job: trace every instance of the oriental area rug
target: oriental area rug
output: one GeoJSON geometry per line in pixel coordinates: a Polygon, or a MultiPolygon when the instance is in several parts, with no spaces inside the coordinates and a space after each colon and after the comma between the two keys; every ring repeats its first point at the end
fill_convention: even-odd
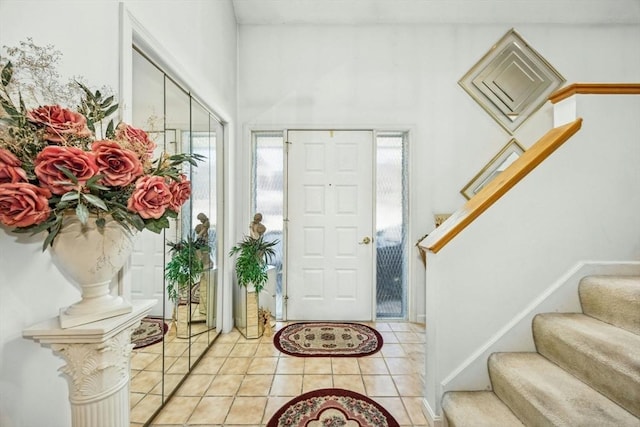
{"type": "Polygon", "coordinates": [[[131,341],[134,345],[134,349],[142,348],[162,341],[164,334],[168,331],[168,326],[162,319],[156,318],[146,317],[141,320],[140,326],[131,334],[131,341]]]}
{"type": "Polygon", "coordinates": [[[382,336],[374,329],[365,325],[354,323],[311,322],[307,323],[294,323],[286,326],[274,335],[274,344],[279,351],[292,356],[305,357],[360,357],[374,354],[382,348],[383,342],[382,336]]]}
{"type": "Polygon", "coordinates": [[[389,412],[376,402],[365,396],[349,390],[331,388],[315,390],[301,395],[288,402],[275,413],[266,426],[268,427],[400,427],[398,423],[389,412]]]}

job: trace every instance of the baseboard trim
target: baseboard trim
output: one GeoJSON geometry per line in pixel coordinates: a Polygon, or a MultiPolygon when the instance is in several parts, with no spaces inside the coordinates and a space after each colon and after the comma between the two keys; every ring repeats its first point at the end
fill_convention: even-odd
{"type": "Polygon", "coordinates": [[[422,399],[423,407],[423,411],[427,419],[428,423],[430,427],[446,427],[446,423],[443,421],[443,417],[435,414],[435,413],[430,406],[427,399],[422,399]]]}

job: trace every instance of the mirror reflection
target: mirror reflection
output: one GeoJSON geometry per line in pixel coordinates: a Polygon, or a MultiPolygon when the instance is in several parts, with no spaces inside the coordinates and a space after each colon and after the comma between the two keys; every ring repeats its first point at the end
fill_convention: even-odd
{"type": "Polygon", "coordinates": [[[205,158],[195,167],[184,164],[183,172],[191,182],[191,198],[182,208],[177,218],[170,221],[170,227],[161,234],[146,233],[140,234],[127,274],[133,299],[155,299],[157,304],[136,333],[132,358],[131,387],[131,423],[146,423],[168,399],[217,336],[216,326],[218,245],[216,230],[217,221],[217,136],[222,134],[222,125],[207,109],[139,52],[133,49],[133,125],[147,131],[157,144],[156,158],[163,152],[170,154],[187,152],[200,154],[205,158]]]}

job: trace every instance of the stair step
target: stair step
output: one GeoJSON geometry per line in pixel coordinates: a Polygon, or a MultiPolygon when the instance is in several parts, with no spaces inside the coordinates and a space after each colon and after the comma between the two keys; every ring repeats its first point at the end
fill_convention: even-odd
{"type": "Polygon", "coordinates": [[[557,314],[559,313],[537,315],[533,321],[533,333],[537,351],[544,356],[635,415],[640,418],[640,336],[585,315],[575,313],[557,314]]]}
{"type": "Polygon", "coordinates": [[[538,353],[494,353],[489,358],[489,372],[494,392],[514,413],[525,425],[540,426],[557,426],[638,427],[640,423],[639,419],[603,395],[599,393],[538,353]]]}
{"type": "Polygon", "coordinates": [[[509,427],[524,426],[507,406],[491,391],[463,391],[459,392],[448,392],[443,395],[442,402],[442,408],[449,427],[509,427]]]}
{"type": "Polygon", "coordinates": [[[579,287],[579,295],[583,311],[585,314],[640,335],[640,276],[587,276],[581,280],[579,287]]]}

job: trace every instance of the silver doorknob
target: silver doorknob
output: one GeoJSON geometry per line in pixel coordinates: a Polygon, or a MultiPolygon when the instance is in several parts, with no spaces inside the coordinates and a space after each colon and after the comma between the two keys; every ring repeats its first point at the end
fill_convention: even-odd
{"type": "Polygon", "coordinates": [[[371,241],[372,241],[370,237],[366,236],[367,237],[364,237],[362,241],[358,244],[366,244],[364,245],[371,243],[371,241]]]}

